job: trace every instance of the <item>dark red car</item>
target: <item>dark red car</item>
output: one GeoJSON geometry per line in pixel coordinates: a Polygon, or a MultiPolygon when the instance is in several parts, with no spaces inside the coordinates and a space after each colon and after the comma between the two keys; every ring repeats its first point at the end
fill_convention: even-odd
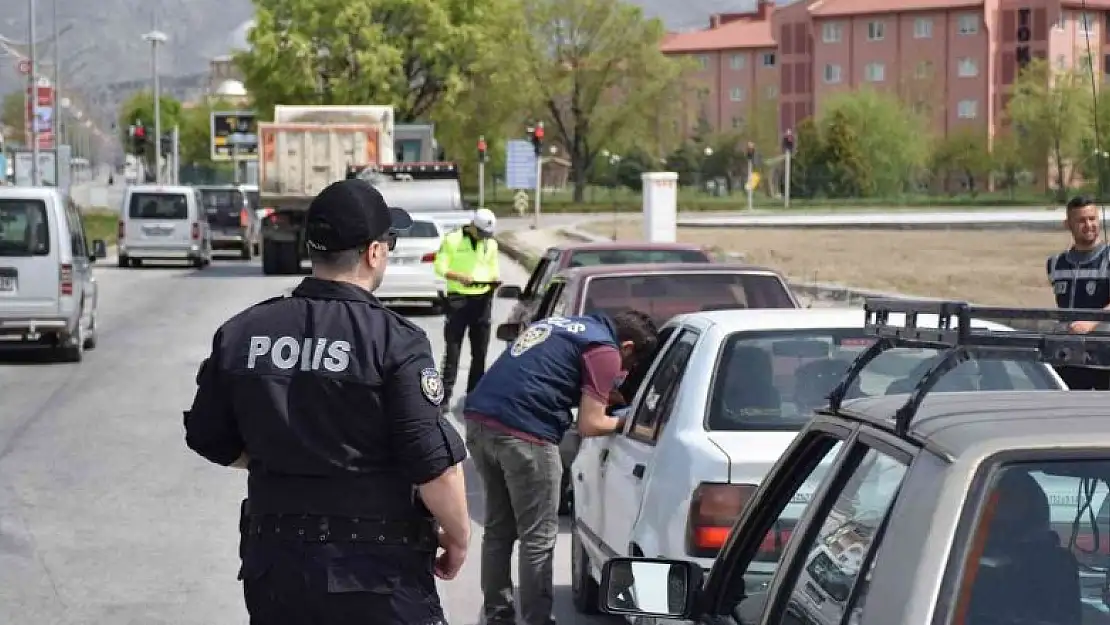
{"type": "Polygon", "coordinates": [[[608,265],[675,263],[710,263],[714,260],[708,251],[696,245],[680,243],[662,243],[621,241],[563,245],[548,248],[540,259],[523,289],[518,286],[510,285],[500,287],[497,292],[498,297],[518,300],[507,319],[509,323],[527,323],[532,320],[548,286],[557,273],[568,268],[608,265]]]}

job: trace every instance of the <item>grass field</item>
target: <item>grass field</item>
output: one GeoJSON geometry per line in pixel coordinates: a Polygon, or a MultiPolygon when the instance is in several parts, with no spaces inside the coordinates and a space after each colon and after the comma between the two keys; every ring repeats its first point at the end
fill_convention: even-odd
{"type": "MultiPolygon", "coordinates": [[[[858,288],[920,296],[957,298],[983,304],[1053,307],[1053,298],[1045,274],[1045,258],[1065,249],[1070,242],[1066,234],[1017,231],[909,231],[764,229],[679,229],[679,240],[743,254],[745,262],[772,267],[799,281],[834,283],[858,288]]],[[[618,224],[618,238],[639,240],[642,231],[639,223],[627,221],[618,224]]],[[[611,224],[598,223],[584,229],[605,237],[613,235],[611,224]]]]}
{"type": "Polygon", "coordinates": [[[117,240],[119,214],[115,211],[93,209],[82,211],[82,216],[86,232],[87,239],[91,242],[98,239],[104,240],[108,246],[114,245],[117,240]]]}

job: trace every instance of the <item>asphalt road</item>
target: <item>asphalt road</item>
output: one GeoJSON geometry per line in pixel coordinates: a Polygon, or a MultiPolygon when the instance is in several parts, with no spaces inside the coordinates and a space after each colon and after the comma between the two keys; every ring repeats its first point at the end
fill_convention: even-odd
{"type": "MultiPolygon", "coordinates": [[[[119,270],[110,262],[96,269],[101,286],[100,346],[79,365],[50,363],[32,354],[0,356],[0,623],[150,625],[228,625],[247,622],[237,575],[237,514],[245,489],[245,473],[208,464],[183,445],[182,412],[192,401],[196,368],[209,350],[212,332],[233,313],[296,285],[298,277],[262,277],[259,266],[219,260],[202,272],[180,267],[119,270]]],[[[470,558],[460,578],[441,586],[452,625],[479,623],[480,599],[478,573],[481,527],[476,520],[470,558]]],[[[556,584],[557,617],[561,623],[607,623],[608,619],[577,617],[570,603],[569,538],[564,532],[557,549],[556,584]]],[[[442,349],[442,318],[411,313],[412,318],[427,330],[438,359],[442,349]]],[[[505,258],[502,271],[507,282],[524,284],[525,272],[505,258]]],[[[480,485],[471,474],[472,518],[482,519],[480,485]]],[[[494,321],[507,315],[509,303],[497,302],[494,321]]],[[[500,343],[494,338],[493,352],[500,353],[500,343]]]]}

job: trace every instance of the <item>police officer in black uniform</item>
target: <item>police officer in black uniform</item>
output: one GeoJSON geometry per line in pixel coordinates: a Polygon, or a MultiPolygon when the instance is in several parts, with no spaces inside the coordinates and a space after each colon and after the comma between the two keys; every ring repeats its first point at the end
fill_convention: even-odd
{"type": "Polygon", "coordinates": [[[213,463],[248,469],[248,495],[241,519],[241,577],[252,625],[439,624],[445,620],[433,576],[451,580],[463,564],[469,539],[469,520],[460,465],[467,452],[459,435],[438,413],[444,390],[424,331],[382,306],[371,292],[380,284],[397,232],[412,223],[405,212],[388,208],[379,192],[362,180],[345,180],[330,185],[311,203],[306,220],[306,237],[314,272],[287,296],[265,301],[233,317],[215,332],[211,355],[201,364],[193,406],[184,414],[187,446],[213,463]]]}
{"type": "MultiPolygon", "coordinates": [[[[1076,196],[1067,203],[1065,225],[1073,237],[1073,245],[1066,251],[1049,258],[1046,263],[1046,271],[1053,288],[1057,306],[1061,308],[1104,309],[1110,306],[1110,258],[1107,245],[1100,240],[1100,212],[1093,199],[1087,196],[1076,196]]],[[[1096,368],[1069,366],[1056,367],[1058,372],[1072,390],[1110,390],[1110,371],[1096,368]]],[[[1070,324],[1069,331],[1075,333],[1090,333],[1098,327],[1097,322],[1077,321],[1070,324]]]]}

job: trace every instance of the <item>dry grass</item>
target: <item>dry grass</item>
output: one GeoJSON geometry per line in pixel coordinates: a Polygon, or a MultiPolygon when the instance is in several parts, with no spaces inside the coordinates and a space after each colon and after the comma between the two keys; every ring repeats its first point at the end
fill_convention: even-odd
{"type": "MultiPolygon", "coordinates": [[[[921,296],[957,298],[983,304],[1052,307],[1053,299],[1045,274],[1045,261],[1048,256],[1063,250],[1069,243],[1066,233],[1011,231],[907,231],[748,229],[729,228],[717,230],[679,228],[679,240],[743,254],[745,262],[773,267],[800,281],[832,283],[866,289],[921,296]]],[[[618,236],[623,239],[641,239],[642,228],[638,222],[624,222],[618,226],[618,236]]],[[[614,232],[611,224],[599,223],[585,229],[608,238],[614,232]]]]}

